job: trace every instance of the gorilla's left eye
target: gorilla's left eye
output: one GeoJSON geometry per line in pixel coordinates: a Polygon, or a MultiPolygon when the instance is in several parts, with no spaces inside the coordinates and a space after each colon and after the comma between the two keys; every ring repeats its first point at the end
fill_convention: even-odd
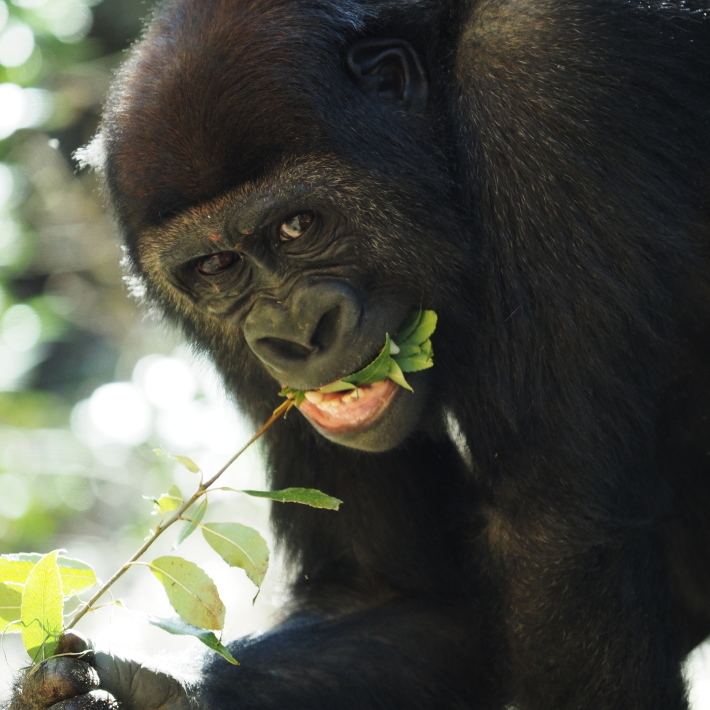
{"type": "Polygon", "coordinates": [[[308,230],[314,220],[314,214],[311,212],[304,212],[293,216],[283,222],[280,227],[280,241],[290,241],[296,239],[308,230]]]}
{"type": "Polygon", "coordinates": [[[238,255],[231,251],[223,251],[197,260],[196,265],[197,270],[202,274],[206,276],[214,276],[228,269],[236,263],[239,259],[238,255]]]}

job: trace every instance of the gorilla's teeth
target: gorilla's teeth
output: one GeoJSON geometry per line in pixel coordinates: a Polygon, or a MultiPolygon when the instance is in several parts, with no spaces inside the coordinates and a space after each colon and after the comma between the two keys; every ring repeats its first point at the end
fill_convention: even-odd
{"type": "Polygon", "coordinates": [[[321,404],[324,398],[324,394],[320,392],[314,391],[306,391],[305,394],[305,398],[310,402],[314,404],[321,404]]]}

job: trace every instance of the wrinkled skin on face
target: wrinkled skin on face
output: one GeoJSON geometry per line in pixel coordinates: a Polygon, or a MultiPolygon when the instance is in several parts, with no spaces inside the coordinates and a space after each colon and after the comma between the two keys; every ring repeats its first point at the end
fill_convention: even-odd
{"type": "MultiPolygon", "coordinates": [[[[335,194],[332,186],[356,180],[351,168],[334,158],[328,162],[290,164],[275,174],[173,217],[164,225],[147,227],[136,246],[136,260],[142,270],[141,285],[187,325],[230,378],[248,379],[251,390],[258,381],[261,396],[273,410],[282,386],[311,391],[361,369],[381,350],[386,333],[395,333],[405,318],[423,302],[422,284],[439,279],[436,273],[450,248],[442,234],[441,244],[435,244],[425,268],[414,266],[412,235],[424,225],[393,213],[390,201],[373,197],[367,213],[347,193],[335,194]],[[389,243],[384,260],[377,244],[382,241],[389,243]]],[[[356,401],[345,393],[329,396],[327,403],[307,402],[300,410],[324,437],[347,446],[374,451],[391,449],[419,426],[428,390],[428,373],[413,375],[413,393],[391,385],[366,386],[356,401]]],[[[442,230],[442,224],[430,224],[431,233],[442,230]]],[[[394,189],[384,184],[379,193],[394,189]]],[[[244,387],[234,386],[238,397],[244,387]]],[[[428,213],[420,218],[432,222],[428,213]]],[[[430,303],[436,294],[428,293],[430,303]]]]}

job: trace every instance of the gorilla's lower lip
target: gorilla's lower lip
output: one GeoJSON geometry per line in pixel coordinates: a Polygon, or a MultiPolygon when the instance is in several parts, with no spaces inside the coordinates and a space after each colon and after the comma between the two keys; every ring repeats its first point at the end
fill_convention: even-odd
{"type": "Polygon", "coordinates": [[[391,380],[387,379],[370,385],[362,386],[356,390],[327,394],[318,392],[308,393],[305,401],[299,405],[299,410],[320,430],[330,435],[352,433],[365,429],[375,422],[387,408],[400,387],[391,380]]]}

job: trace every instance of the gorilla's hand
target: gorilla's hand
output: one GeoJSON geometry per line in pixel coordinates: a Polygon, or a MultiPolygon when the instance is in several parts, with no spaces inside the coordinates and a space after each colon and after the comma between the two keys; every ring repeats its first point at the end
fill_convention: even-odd
{"type": "Polygon", "coordinates": [[[136,662],[109,654],[93,651],[83,637],[73,632],[69,632],[61,638],[57,654],[72,654],[51,658],[34,667],[19,679],[8,710],[115,710],[189,710],[191,704],[182,682],[166,673],[145,667],[136,662]]]}

